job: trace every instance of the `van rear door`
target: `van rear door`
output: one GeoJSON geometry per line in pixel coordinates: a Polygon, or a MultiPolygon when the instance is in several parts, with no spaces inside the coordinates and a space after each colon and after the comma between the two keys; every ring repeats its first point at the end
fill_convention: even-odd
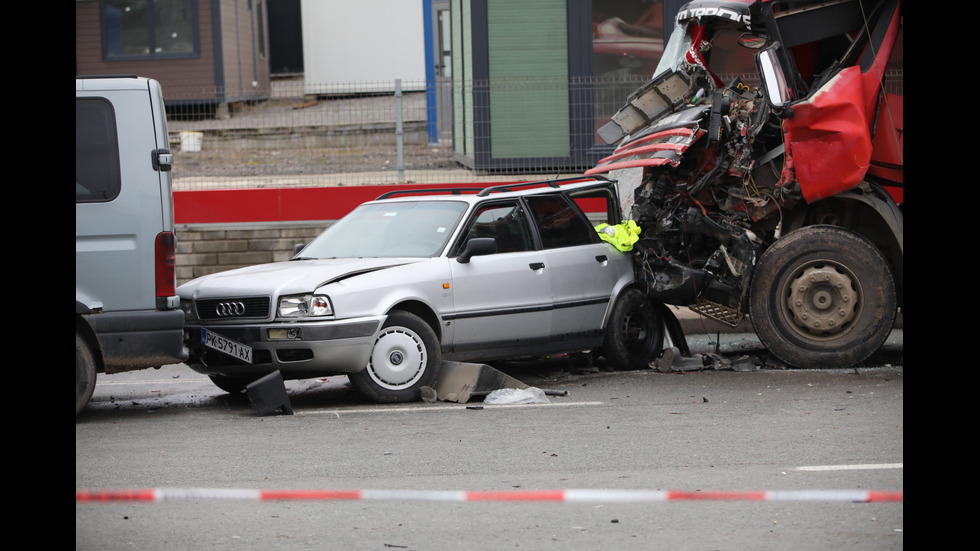
{"type": "Polygon", "coordinates": [[[159,167],[160,151],[169,148],[161,90],[155,82],[146,78],[98,79],[98,91],[85,91],[87,80],[76,80],[76,292],[89,307],[112,311],[172,308],[178,305],[175,291],[164,285],[162,290],[169,295],[157,300],[156,240],[161,233],[173,232],[172,180],[166,158],[163,167],[159,167]]]}

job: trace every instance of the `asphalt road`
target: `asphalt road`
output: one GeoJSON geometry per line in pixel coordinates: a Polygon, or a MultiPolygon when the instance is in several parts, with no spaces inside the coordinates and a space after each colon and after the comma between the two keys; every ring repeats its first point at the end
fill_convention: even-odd
{"type": "MultiPolygon", "coordinates": [[[[363,402],[342,376],[286,383],[294,415],[256,416],[245,397],[227,395],[182,365],[101,377],[89,408],[76,418],[76,492],[157,488],[244,490],[238,497],[193,494],[158,503],[130,501],[76,502],[76,549],[340,549],[391,550],[521,549],[824,550],[903,549],[903,502],[860,503],[825,500],[807,491],[903,491],[903,367],[874,365],[837,371],[755,370],[658,371],[573,373],[556,363],[514,373],[528,384],[567,393],[540,404],[502,406],[437,402],[380,406],[363,402]],[[784,491],[805,497],[791,501],[737,499],[621,502],[611,498],[621,490],[672,490],[707,496],[713,491],[784,491]],[[509,501],[465,502],[446,498],[449,492],[495,490],[587,489],[596,497],[585,502],[509,501]],[[259,489],[411,491],[414,498],[276,500],[259,502],[242,496],[259,489]]],[[[278,155],[230,159],[230,170],[307,173],[306,165],[323,165],[323,153],[288,162],[278,155]]],[[[372,156],[358,152],[359,170],[386,170],[391,147],[372,156]]],[[[180,174],[195,176],[194,167],[213,169],[217,160],[188,159],[180,174]]],[[[445,161],[419,152],[417,164],[441,168],[445,161]]]]}
{"type": "Polygon", "coordinates": [[[787,501],[742,499],[616,502],[616,490],[683,490],[702,497],[713,491],[838,491],[903,491],[903,367],[886,366],[832,371],[773,370],[735,371],[729,369],[666,373],[655,371],[573,373],[559,360],[510,372],[521,381],[550,391],[546,404],[488,405],[479,401],[377,405],[364,402],[342,377],[285,382],[293,415],[256,415],[247,397],[227,395],[183,365],[101,377],[89,408],[76,418],[76,549],[198,549],[202,548],[420,550],[490,549],[901,549],[903,545],[903,502],[840,502],[816,497],[787,501]],[[410,498],[282,500],[189,496],[158,502],[79,502],[79,492],[129,490],[145,488],[255,490],[410,490],[410,498]],[[597,498],[585,501],[448,501],[453,492],[593,489],[597,498]]]}

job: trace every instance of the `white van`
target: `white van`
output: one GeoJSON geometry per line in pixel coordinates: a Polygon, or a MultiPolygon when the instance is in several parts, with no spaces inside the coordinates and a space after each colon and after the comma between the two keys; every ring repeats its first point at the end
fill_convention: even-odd
{"type": "Polygon", "coordinates": [[[174,156],[170,153],[162,89],[156,80],[129,76],[125,77],[76,77],[76,415],[84,408],[93,393],[97,373],[112,373],[184,362],[188,355],[182,340],[184,319],[176,292],[174,225],[171,170],[174,156]]]}

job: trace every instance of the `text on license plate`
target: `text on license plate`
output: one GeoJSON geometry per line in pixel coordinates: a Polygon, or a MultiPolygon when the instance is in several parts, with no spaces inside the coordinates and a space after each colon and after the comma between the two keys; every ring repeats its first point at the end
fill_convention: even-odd
{"type": "Polygon", "coordinates": [[[244,362],[252,363],[252,348],[249,346],[204,329],[202,329],[202,342],[205,346],[232,356],[244,362]]]}

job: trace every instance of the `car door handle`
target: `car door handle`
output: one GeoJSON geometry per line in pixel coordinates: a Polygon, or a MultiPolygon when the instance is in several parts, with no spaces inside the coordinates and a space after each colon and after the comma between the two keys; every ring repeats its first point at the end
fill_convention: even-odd
{"type": "Polygon", "coordinates": [[[541,262],[536,262],[534,263],[530,263],[529,266],[532,270],[538,270],[543,269],[545,268],[545,264],[541,262]]]}
{"type": "Polygon", "coordinates": [[[598,255],[594,258],[597,262],[602,263],[606,262],[608,259],[606,255],[598,255]]]}

